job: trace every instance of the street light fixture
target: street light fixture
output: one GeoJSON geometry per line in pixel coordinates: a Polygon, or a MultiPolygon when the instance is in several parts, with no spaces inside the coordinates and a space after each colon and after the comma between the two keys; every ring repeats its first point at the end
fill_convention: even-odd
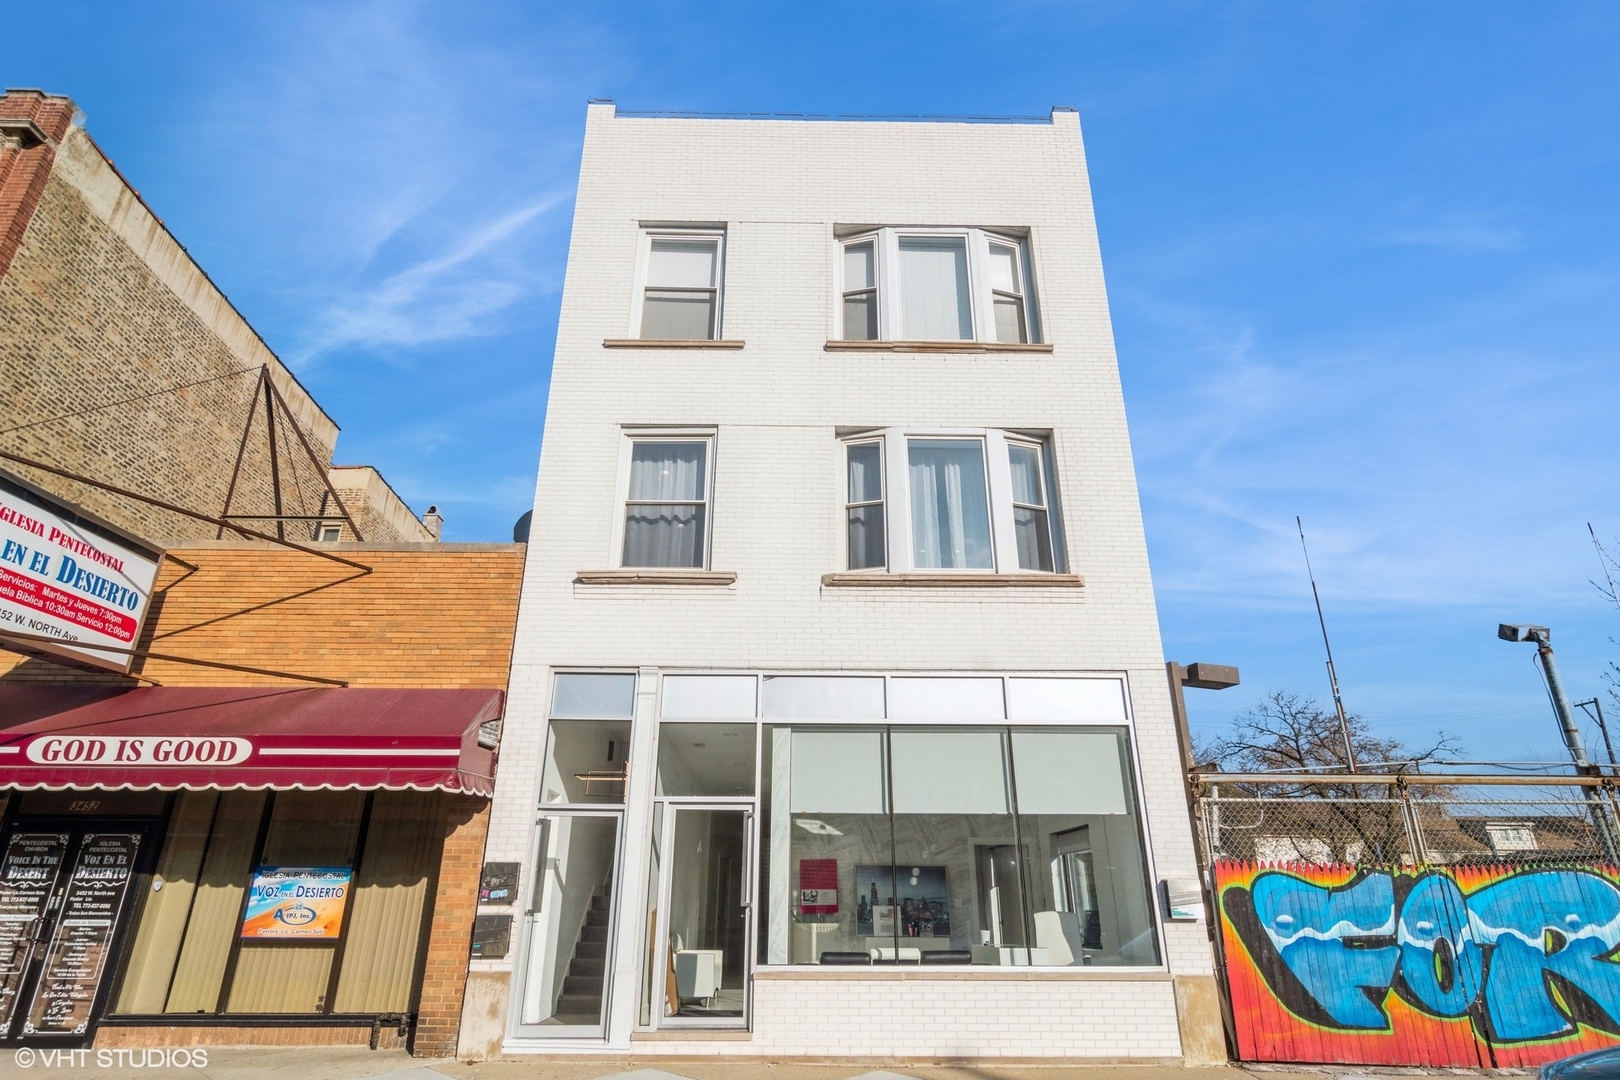
{"type": "MultiPolygon", "coordinates": [[[[1587,756],[1582,736],[1556,665],[1553,649],[1550,644],[1550,629],[1544,626],[1521,624],[1498,624],[1498,638],[1511,642],[1530,642],[1536,645],[1542,669],[1555,712],[1560,723],[1564,740],[1577,772],[1586,775],[1601,775],[1601,769],[1591,764],[1587,756]]],[[[1620,854],[1620,845],[1616,841],[1613,822],[1599,792],[1589,787],[1584,789],[1593,817],[1593,821],[1608,859],[1613,863],[1620,854]]]]}

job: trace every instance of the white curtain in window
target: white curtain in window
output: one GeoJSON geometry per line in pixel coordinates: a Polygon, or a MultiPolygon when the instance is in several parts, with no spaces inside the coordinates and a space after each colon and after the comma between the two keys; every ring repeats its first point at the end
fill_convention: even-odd
{"type": "Polygon", "coordinates": [[[1020,814],[1126,814],[1128,810],[1121,734],[1115,731],[1015,731],[1011,734],[1020,814]]]}
{"type": "Polygon", "coordinates": [[[914,566],[918,568],[989,569],[993,566],[982,442],[978,440],[910,440],[908,447],[914,566]]]}
{"type": "Polygon", "coordinates": [[[713,287],[717,245],[715,240],[670,240],[654,239],[650,244],[646,284],[649,288],[704,289],[713,287]]]}
{"type": "Polygon", "coordinates": [[[972,340],[973,332],[969,292],[966,246],[964,239],[944,237],[912,237],[899,240],[899,265],[901,281],[901,307],[904,338],[915,340],[972,340]]]}
{"type": "Polygon", "coordinates": [[[919,731],[894,728],[891,735],[894,811],[899,814],[1010,814],[1004,733],[997,731],[919,731]]]}
{"type": "Polygon", "coordinates": [[[630,472],[623,565],[630,567],[702,567],[703,561],[706,442],[635,442],[630,472]]]}
{"type": "Polygon", "coordinates": [[[880,730],[847,731],[810,729],[792,731],[789,809],[791,813],[883,814],[887,812],[884,748],[884,733],[880,730]]]}

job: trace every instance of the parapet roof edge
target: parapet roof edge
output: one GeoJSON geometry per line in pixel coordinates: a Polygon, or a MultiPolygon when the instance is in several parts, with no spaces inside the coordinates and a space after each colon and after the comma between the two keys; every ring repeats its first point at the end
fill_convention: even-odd
{"type": "MultiPolygon", "coordinates": [[[[636,110],[615,107],[615,117],[635,118],[727,120],[761,120],[839,122],[961,123],[968,124],[1051,124],[1052,115],[1041,116],[952,114],[836,114],[745,112],[714,112],[675,110],[636,110]]],[[[1052,113],[1078,111],[1068,106],[1053,107],[1052,113]]],[[[594,101],[600,104],[609,103],[605,101],[594,101]]]]}

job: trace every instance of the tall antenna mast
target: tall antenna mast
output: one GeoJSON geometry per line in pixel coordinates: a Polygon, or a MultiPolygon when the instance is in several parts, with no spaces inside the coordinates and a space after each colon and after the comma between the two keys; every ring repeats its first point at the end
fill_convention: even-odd
{"type": "Polygon", "coordinates": [[[1311,566],[1301,519],[1296,515],[1296,521],[1313,593],[1327,657],[1326,664],[1344,746],[1348,768],[1351,773],[1357,772],[1350,732],[1338,682],[1318,589],[1311,566]]]}

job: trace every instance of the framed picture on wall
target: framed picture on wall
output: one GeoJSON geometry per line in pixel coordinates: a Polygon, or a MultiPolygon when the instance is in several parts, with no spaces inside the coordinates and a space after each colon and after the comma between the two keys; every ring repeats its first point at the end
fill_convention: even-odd
{"type": "Polygon", "coordinates": [[[947,868],[943,866],[917,866],[857,865],[855,871],[857,935],[884,937],[950,938],[951,932],[947,868]]]}

